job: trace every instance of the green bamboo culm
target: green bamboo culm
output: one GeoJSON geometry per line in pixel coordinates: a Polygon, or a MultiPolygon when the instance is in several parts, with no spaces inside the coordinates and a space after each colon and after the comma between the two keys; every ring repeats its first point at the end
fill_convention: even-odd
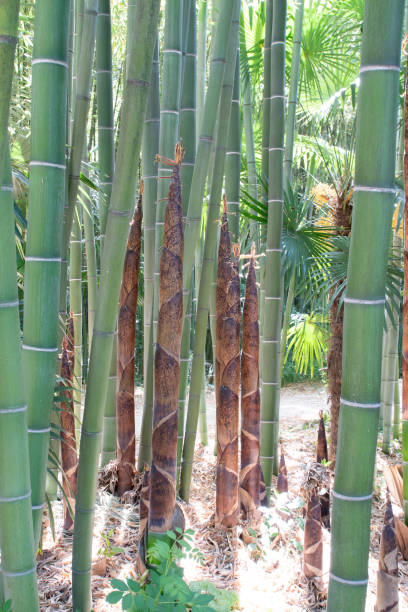
{"type": "MultiPolygon", "coordinates": [[[[0,231],[0,336],[2,340],[0,344],[0,520],[0,547],[2,559],[0,574],[5,600],[12,599],[14,612],[39,611],[37,589],[35,555],[31,506],[30,472],[27,427],[27,410],[24,387],[21,383],[22,361],[20,338],[19,306],[17,288],[14,203],[9,156],[7,149],[4,154],[4,170],[1,179],[0,202],[1,220],[0,231]]],[[[0,34],[0,56],[2,43],[0,34]]]]}
{"type": "Polygon", "coordinates": [[[239,209],[240,187],[241,153],[241,124],[240,101],[240,54],[238,46],[235,68],[233,95],[231,103],[231,110],[227,141],[227,153],[225,165],[225,189],[229,210],[229,225],[231,240],[233,242],[239,242],[239,209]]]}
{"type": "MultiPolygon", "coordinates": [[[[180,136],[185,152],[181,169],[183,216],[186,217],[196,154],[196,76],[197,60],[196,37],[196,10],[191,10],[189,15],[184,71],[181,96],[180,121],[180,136]]],[[[186,313],[184,321],[180,355],[180,374],[178,408],[179,409],[178,432],[178,471],[180,471],[182,450],[184,434],[184,416],[190,355],[191,310],[186,313]]],[[[191,301],[191,290],[189,297],[191,301]]]]}
{"type": "Polygon", "coordinates": [[[393,425],[393,439],[398,440],[400,439],[401,419],[401,407],[400,386],[399,377],[400,371],[399,356],[397,356],[396,363],[395,374],[394,397],[393,425]]]}
{"type": "Polygon", "coordinates": [[[184,439],[180,487],[180,495],[187,502],[189,498],[195,443],[196,439],[199,415],[201,390],[203,383],[203,371],[205,355],[205,343],[207,331],[211,285],[217,248],[217,232],[214,228],[219,216],[226,153],[225,144],[227,138],[232,99],[235,68],[237,39],[239,22],[240,0],[234,0],[233,6],[234,10],[226,58],[226,64],[220,102],[214,169],[212,180],[206,226],[203,260],[196,313],[195,333],[188,408],[184,439]]]}
{"type": "MultiPolygon", "coordinates": [[[[90,352],[96,308],[97,296],[97,263],[94,224],[92,198],[88,187],[84,187],[83,191],[82,200],[83,208],[82,213],[85,244],[85,249],[87,273],[86,277],[87,281],[88,329],[88,354],[90,352]]],[[[88,175],[87,162],[83,173],[88,175]]]]}
{"type": "Polygon", "coordinates": [[[299,85],[299,75],[301,48],[304,7],[304,0],[296,0],[296,8],[293,41],[291,70],[290,79],[286,124],[286,134],[284,164],[284,184],[285,188],[291,183],[292,177],[293,155],[296,121],[296,113],[299,85]]]}
{"type": "Polygon", "coordinates": [[[285,46],[286,0],[273,0],[273,22],[271,39],[269,123],[270,131],[268,154],[268,215],[264,291],[262,351],[261,424],[261,461],[268,500],[270,496],[272,472],[277,462],[277,449],[279,425],[280,375],[281,297],[281,243],[283,204],[283,153],[285,117],[285,46]]]}
{"type": "MultiPolygon", "coordinates": [[[[114,167],[114,122],[113,99],[112,70],[112,53],[111,12],[109,0],[98,0],[98,13],[96,25],[95,64],[98,124],[98,152],[99,174],[99,196],[98,200],[101,248],[102,254],[104,244],[108,211],[111,196],[114,167]]],[[[101,466],[116,458],[116,337],[115,335],[105,405],[101,466]]],[[[86,230],[86,219],[84,225],[86,230]]]]}
{"type": "Polygon", "coordinates": [[[114,130],[113,107],[112,64],[111,19],[110,0],[98,0],[98,14],[96,24],[96,44],[95,63],[98,123],[98,152],[99,174],[99,212],[101,247],[102,251],[106,228],[107,216],[112,188],[114,165],[114,130]]]}
{"type": "Polygon", "coordinates": [[[83,321],[82,308],[82,205],[78,203],[75,209],[70,243],[69,260],[70,313],[73,318],[74,338],[74,387],[73,391],[74,411],[76,419],[76,423],[80,424],[82,397],[82,356],[83,352],[82,341],[82,325],[83,321]]]}
{"type": "Polygon", "coordinates": [[[159,147],[160,117],[159,53],[158,48],[158,40],[156,40],[152,66],[151,85],[149,90],[145,122],[143,133],[142,156],[142,174],[144,183],[143,206],[144,267],[144,400],[141,435],[138,458],[138,469],[142,471],[145,463],[151,464],[151,447],[153,404],[153,328],[152,324],[153,310],[154,279],[155,217],[155,205],[157,194],[157,177],[158,167],[155,157],[159,147]]]}
{"type": "Polygon", "coordinates": [[[67,76],[69,14],[70,0],[38,0],[35,10],[34,41],[32,69],[31,152],[27,241],[25,265],[24,296],[23,361],[28,410],[28,423],[34,534],[35,543],[39,541],[44,495],[47,459],[50,434],[50,415],[52,407],[58,347],[58,320],[62,242],[62,222],[65,197],[66,163],[65,165],[68,85],[67,76]]]}
{"type": "Polygon", "coordinates": [[[14,71],[14,62],[15,50],[17,42],[19,10],[19,1],[13,0],[0,0],[0,67],[2,78],[2,85],[0,89],[0,169],[2,170],[4,166],[4,162],[8,146],[8,125],[13,73],[14,71]]]}
{"type": "Polygon", "coordinates": [[[207,61],[206,63],[207,45],[207,30],[208,8],[208,4],[207,0],[199,0],[199,4],[197,10],[197,77],[196,90],[197,110],[196,133],[196,140],[197,146],[199,141],[205,97],[206,71],[207,61]]]}
{"type": "MultiPolygon", "coordinates": [[[[172,159],[176,144],[179,138],[180,98],[182,66],[182,41],[183,3],[179,0],[166,0],[165,7],[164,41],[160,117],[159,149],[156,153],[162,158],[172,159]]],[[[167,180],[171,175],[172,169],[161,160],[158,169],[159,179],[157,183],[155,245],[153,320],[153,339],[156,343],[159,290],[159,276],[161,249],[163,238],[163,226],[169,185],[167,180]]]]}
{"type": "Polygon", "coordinates": [[[342,391],[335,480],[333,495],[331,566],[327,611],[332,612],[364,611],[367,585],[371,506],[380,401],[381,355],[386,271],[395,191],[394,182],[401,34],[404,0],[391,0],[385,4],[380,0],[371,0],[365,3],[357,121],[353,216],[344,312],[342,391]]]}
{"type": "Polygon", "coordinates": [[[192,181],[187,213],[187,219],[184,238],[185,242],[183,269],[184,300],[183,307],[183,317],[186,313],[188,302],[187,296],[190,289],[195,250],[201,223],[201,213],[206,181],[210,162],[210,154],[213,145],[219,101],[222,87],[226,56],[233,11],[233,2],[223,2],[219,13],[213,49],[207,93],[205,99],[196,159],[192,181]]]}
{"type": "Polygon", "coordinates": [[[398,343],[396,319],[397,314],[393,308],[393,321],[386,311],[386,329],[384,333],[385,337],[383,352],[382,374],[381,397],[383,416],[383,434],[382,449],[384,453],[389,454],[392,434],[393,405],[395,382],[395,366],[398,355],[398,343]]]}
{"type": "Polygon", "coordinates": [[[153,53],[158,23],[160,0],[137,0],[135,10],[128,12],[128,31],[133,33],[129,56],[123,104],[121,114],[122,118],[117,153],[117,158],[108,217],[101,272],[101,278],[88,374],[78,468],[78,474],[73,549],[73,608],[88,612],[91,608],[91,574],[93,511],[95,504],[97,474],[103,415],[117,314],[121,277],[116,273],[123,265],[130,218],[136,195],[137,179],[142,133],[152,66],[153,53]]]}

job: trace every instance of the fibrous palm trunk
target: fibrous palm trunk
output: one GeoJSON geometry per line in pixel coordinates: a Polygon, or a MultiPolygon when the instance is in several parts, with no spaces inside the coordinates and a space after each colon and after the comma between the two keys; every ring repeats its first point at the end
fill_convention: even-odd
{"type": "Polygon", "coordinates": [[[241,372],[241,456],[240,489],[241,505],[249,512],[252,502],[255,507],[259,506],[260,482],[260,400],[259,377],[259,334],[258,311],[258,295],[255,270],[255,261],[252,257],[249,266],[246,285],[245,300],[243,312],[241,372]]]}
{"type": "Polygon", "coordinates": [[[183,151],[177,144],[175,158],[164,221],[163,245],[160,262],[159,307],[157,341],[155,355],[154,404],[153,420],[151,486],[149,516],[149,539],[164,535],[172,527],[176,496],[178,414],[178,391],[180,367],[180,350],[182,330],[183,285],[182,278],[183,254],[183,230],[180,173],[183,151]]]}
{"type": "Polygon", "coordinates": [[[239,511],[238,488],[238,415],[240,375],[240,291],[239,284],[238,263],[231,255],[231,251],[228,225],[226,199],[224,201],[224,213],[222,219],[218,257],[218,266],[216,304],[217,317],[216,322],[217,331],[216,348],[217,456],[216,500],[216,516],[219,523],[226,527],[232,527],[237,524],[239,511]]]}
{"type": "Polygon", "coordinates": [[[27,398],[33,516],[35,542],[39,539],[44,498],[47,457],[50,433],[50,416],[53,399],[58,348],[58,320],[62,240],[61,228],[65,195],[66,164],[65,166],[68,91],[67,72],[69,9],[69,0],[40,0],[36,5],[32,84],[31,149],[28,226],[25,264],[23,358],[27,398]],[[53,31],[54,35],[50,41],[49,32],[53,31]]]}
{"type": "Polygon", "coordinates": [[[136,195],[137,175],[143,123],[146,109],[147,95],[152,66],[153,53],[159,15],[160,0],[138,0],[132,18],[128,23],[129,31],[134,34],[130,51],[122,111],[122,120],[118,146],[117,161],[112,190],[102,264],[101,278],[92,344],[82,428],[79,460],[73,550],[73,607],[88,612],[91,608],[91,570],[93,511],[95,505],[97,473],[104,404],[108,383],[108,377],[117,317],[117,307],[120,290],[120,276],[115,272],[123,266],[131,209],[136,195]]]}
{"type": "Polygon", "coordinates": [[[132,481],[135,470],[135,414],[134,391],[135,343],[139,271],[140,271],[142,208],[143,182],[141,182],[139,190],[139,197],[130,228],[124,264],[119,303],[118,330],[117,377],[118,383],[116,397],[117,427],[117,472],[118,476],[117,491],[119,496],[132,487],[132,481]]]}
{"type": "MultiPolygon", "coordinates": [[[[12,599],[13,610],[19,612],[29,610],[35,612],[39,610],[38,603],[31,502],[28,438],[27,433],[27,410],[24,387],[21,383],[22,360],[21,356],[19,310],[15,248],[15,224],[9,155],[7,149],[4,153],[4,169],[1,175],[0,206],[2,217],[0,225],[0,333],[1,340],[0,347],[0,546],[2,561],[0,580],[3,586],[1,590],[5,600],[12,599]]],[[[0,14],[0,34],[12,37],[17,34],[17,20],[14,29],[4,29],[0,14]]],[[[12,64],[7,71],[11,80],[12,64]]],[[[0,35],[0,58],[3,43],[0,35]]],[[[7,65],[5,61],[1,64],[6,72],[7,65]]],[[[12,62],[12,54],[8,60],[12,62]]]]}
{"type": "MultiPolygon", "coordinates": [[[[329,347],[327,357],[327,368],[328,384],[330,403],[330,444],[329,455],[333,470],[335,466],[337,445],[339,412],[340,408],[342,368],[343,328],[344,308],[340,301],[340,295],[333,300],[330,310],[330,332],[329,347]]],[[[333,222],[341,235],[348,236],[351,230],[351,217],[352,213],[351,196],[348,189],[341,191],[334,204],[333,222]]],[[[337,287],[335,286],[332,292],[336,292],[337,287]]]]}
{"type": "Polygon", "coordinates": [[[335,481],[333,494],[331,568],[327,612],[364,611],[368,578],[367,574],[370,533],[370,518],[380,400],[381,358],[386,272],[395,191],[394,181],[401,29],[404,2],[400,0],[392,0],[385,5],[381,0],[372,0],[365,5],[357,123],[353,218],[344,311],[343,354],[340,420],[339,425],[335,481]]]}
{"type": "Polygon", "coordinates": [[[270,495],[272,471],[276,471],[279,423],[280,371],[281,299],[281,242],[283,199],[283,156],[285,99],[284,93],[285,77],[285,46],[286,0],[273,0],[273,23],[271,40],[270,77],[269,125],[270,129],[268,159],[268,218],[266,248],[265,279],[264,285],[265,289],[263,321],[262,356],[261,434],[261,460],[268,500],[270,495]]]}

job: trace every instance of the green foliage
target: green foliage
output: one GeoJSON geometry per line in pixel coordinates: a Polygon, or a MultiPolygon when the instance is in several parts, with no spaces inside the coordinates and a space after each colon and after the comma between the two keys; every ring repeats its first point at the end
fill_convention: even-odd
{"type": "Polygon", "coordinates": [[[177,565],[176,561],[188,556],[198,561],[202,561],[202,555],[197,549],[192,547],[193,530],[182,532],[178,527],[174,531],[168,531],[166,540],[158,539],[150,546],[147,554],[149,563],[154,562],[154,566],[143,574],[138,581],[129,578],[125,581],[114,579],[110,582],[114,590],[107,597],[107,603],[114,604],[121,602],[123,610],[131,612],[147,611],[152,612],[183,612],[187,610],[193,612],[211,612],[215,609],[224,612],[229,612],[237,602],[237,595],[221,591],[208,582],[187,584],[183,577],[183,569],[177,565]]]}
{"type": "Polygon", "coordinates": [[[113,536],[115,530],[111,529],[105,534],[100,534],[104,542],[98,551],[98,556],[102,556],[108,559],[118,554],[121,554],[124,550],[123,548],[112,545],[111,539],[113,536]]]}
{"type": "Polygon", "coordinates": [[[309,314],[299,314],[292,317],[293,324],[290,328],[288,334],[289,345],[288,346],[288,351],[293,350],[293,357],[297,370],[302,374],[309,373],[313,378],[316,362],[319,369],[323,369],[327,347],[329,332],[326,318],[320,314],[311,313],[309,314]]]}
{"type": "Polygon", "coordinates": [[[0,608],[0,612],[12,612],[12,602],[11,600],[7,600],[0,608]]]}

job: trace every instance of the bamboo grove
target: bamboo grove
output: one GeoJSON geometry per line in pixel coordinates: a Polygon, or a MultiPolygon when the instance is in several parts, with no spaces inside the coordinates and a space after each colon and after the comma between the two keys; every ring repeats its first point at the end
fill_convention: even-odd
{"type": "Polygon", "coordinates": [[[35,559],[44,537],[45,519],[61,501],[64,533],[72,536],[72,610],[86,612],[93,610],[92,565],[99,473],[109,473],[119,504],[131,490],[140,497],[140,563],[155,567],[154,551],[187,525],[185,505],[191,501],[197,446],[211,445],[209,388],[215,397],[214,522],[227,535],[262,520],[262,509],[291,494],[291,468],[281,434],[281,386],[290,379],[324,378],[329,388],[330,422],[317,412],[317,451],[305,470],[301,491],[304,501],[303,575],[321,589],[324,533],[332,533],[327,611],[364,611],[367,593],[371,511],[379,439],[383,457],[395,456],[402,465],[399,481],[402,521],[396,518],[387,492],[377,574],[377,610],[398,609],[398,535],[408,521],[408,115],[405,44],[408,4],[401,0],[314,0],[113,0],[0,0],[0,210],[0,608],[17,612],[40,610],[35,559]],[[135,402],[135,384],[142,387],[143,401],[135,402]]]}

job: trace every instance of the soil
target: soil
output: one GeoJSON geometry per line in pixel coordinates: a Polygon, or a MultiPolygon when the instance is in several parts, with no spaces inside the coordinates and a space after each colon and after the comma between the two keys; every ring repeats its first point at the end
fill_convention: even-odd
{"type": "MultiPolygon", "coordinates": [[[[261,518],[251,526],[244,522],[235,530],[222,530],[214,524],[215,496],[215,457],[213,453],[215,428],[215,406],[213,390],[207,389],[206,397],[209,443],[206,448],[197,442],[190,502],[183,505],[188,525],[194,529],[196,544],[203,554],[202,566],[193,560],[184,561],[186,580],[211,580],[217,587],[235,591],[239,599],[239,609],[249,612],[281,612],[325,610],[330,556],[330,533],[324,528],[323,533],[324,556],[322,581],[318,584],[308,581],[302,573],[303,551],[304,502],[301,496],[301,486],[307,464],[315,458],[319,411],[328,412],[326,388],[322,385],[298,383],[283,388],[281,394],[281,442],[285,454],[290,492],[274,499],[270,508],[264,510],[261,518]]],[[[111,590],[109,579],[136,575],[136,561],[138,518],[138,496],[126,503],[120,501],[107,491],[98,494],[94,531],[94,574],[92,580],[94,611],[100,612],[121,608],[105,603],[106,596],[111,590]],[[109,549],[100,536],[108,534],[113,546],[121,546],[123,551],[108,558],[109,549]],[[101,548],[105,548],[105,555],[98,554],[101,548]]],[[[42,612],[71,610],[70,602],[71,580],[71,537],[57,536],[54,542],[49,526],[45,531],[43,552],[38,562],[41,608],[42,612]]],[[[366,611],[374,611],[379,547],[385,501],[384,462],[394,463],[400,446],[397,441],[389,458],[378,452],[376,486],[373,502],[369,567],[369,582],[366,611]]],[[[408,563],[399,556],[399,576],[400,610],[408,609],[408,563]]],[[[61,501],[52,502],[56,534],[60,534],[63,516],[61,501]]],[[[143,390],[138,388],[135,395],[137,416],[136,431],[140,430],[143,390]]],[[[400,507],[396,502],[393,506],[395,515],[401,515],[400,507]]]]}

